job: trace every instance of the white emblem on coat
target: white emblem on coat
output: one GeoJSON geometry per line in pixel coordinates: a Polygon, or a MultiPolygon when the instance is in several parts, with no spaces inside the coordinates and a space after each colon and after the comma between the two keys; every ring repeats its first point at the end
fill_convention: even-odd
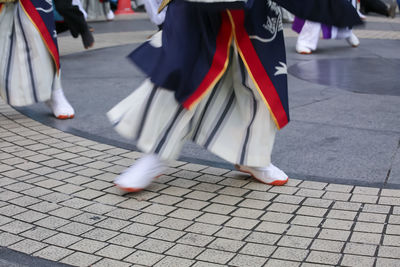
{"type": "Polygon", "coordinates": [[[283,75],[287,75],[288,71],[287,70],[287,66],[284,62],[280,62],[279,61],[280,65],[275,67],[276,71],[274,75],[274,76],[283,75]]]}
{"type": "Polygon", "coordinates": [[[41,11],[45,13],[49,13],[53,11],[53,7],[52,0],[45,0],[45,2],[50,6],[46,9],[38,7],[40,8],[35,8],[38,10],[36,11],[41,11]]]}
{"type": "Polygon", "coordinates": [[[270,0],[268,0],[267,3],[266,3],[272,14],[272,15],[267,16],[266,20],[262,25],[262,26],[266,31],[270,37],[267,37],[267,38],[256,35],[249,36],[251,40],[252,39],[255,39],[261,42],[267,43],[268,42],[272,42],[276,37],[278,32],[283,30],[282,15],[280,7],[274,2],[270,0]]]}

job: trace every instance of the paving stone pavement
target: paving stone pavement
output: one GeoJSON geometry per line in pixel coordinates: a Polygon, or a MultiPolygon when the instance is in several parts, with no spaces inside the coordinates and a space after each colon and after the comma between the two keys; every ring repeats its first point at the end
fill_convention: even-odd
{"type": "Polygon", "coordinates": [[[114,177],[140,157],[139,153],[99,143],[69,134],[43,125],[19,113],[1,102],[0,112],[0,246],[41,258],[75,266],[249,266],[400,266],[400,190],[394,190],[306,181],[291,179],[286,187],[273,187],[259,183],[247,176],[234,171],[177,161],[170,163],[168,171],[145,191],[134,194],[125,194],[111,184],[114,177]]]}
{"type": "MultiPolygon", "coordinates": [[[[1,102],[0,113],[0,247],[59,263],[75,266],[208,266],[364,266],[400,266],[400,190],[346,185],[291,179],[286,187],[273,187],[259,183],[239,172],[179,161],[170,163],[168,171],[146,190],[135,194],[126,194],[114,187],[112,179],[142,155],[140,153],[100,143],[80,137],[46,126],[23,115],[1,102]]],[[[97,48],[143,41],[152,31],[139,31],[133,35],[113,33],[96,33],[97,48]]],[[[358,30],[357,34],[362,38],[400,39],[399,31],[358,30]]],[[[59,39],[62,54],[74,53],[82,50],[80,41],[66,36],[59,39]]],[[[28,262],[20,265],[0,256],[0,266],[29,266],[28,262]]],[[[371,21],[388,21],[381,18],[371,17],[371,21]]],[[[399,24],[400,20],[396,18],[390,22],[399,24]]],[[[289,37],[294,35],[288,30],[289,37]]],[[[143,15],[135,18],[143,19],[143,15]]]]}

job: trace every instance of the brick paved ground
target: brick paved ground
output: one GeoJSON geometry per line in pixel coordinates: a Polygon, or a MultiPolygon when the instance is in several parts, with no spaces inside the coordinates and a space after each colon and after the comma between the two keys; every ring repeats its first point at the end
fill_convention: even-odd
{"type": "MultiPolygon", "coordinates": [[[[139,157],[140,153],[126,150],[88,140],[45,126],[22,115],[8,106],[0,103],[0,246],[43,258],[76,266],[208,266],[338,266],[400,266],[400,190],[394,190],[305,181],[293,179],[285,187],[272,187],[261,184],[235,171],[220,169],[178,161],[171,163],[167,173],[146,190],[137,194],[124,194],[113,186],[112,179],[139,157]]],[[[390,38],[375,35],[374,31],[360,30],[372,38],[390,38]]],[[[399,32],[390,32],[391,36],[400,40],[399,32]]]]}
{"type": "Polygon", "coordinates": [[[172,162],[167,173],[145,191],[138,194],[124,194],[113,186],[112,181],[117,174],[131,164],[141,154],[77,137],[43,125],[20,114],[8,106],[1,104],[0,135],[0,245],[35,256],[77,266],[211,266],[315,266],[327,265],[358,266],[400,266],[400,190],[393,190],[304,181],[293,179],[285,187],[273,187],[261,184],[237,172],[183,162],[172,162]]]}

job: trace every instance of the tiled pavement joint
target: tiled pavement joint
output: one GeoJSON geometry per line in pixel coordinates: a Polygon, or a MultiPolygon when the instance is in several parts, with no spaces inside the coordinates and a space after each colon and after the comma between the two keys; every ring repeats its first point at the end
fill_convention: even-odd
{"type": "Polygon", "coordinates": [[[397,155],[399,150],[400,150],[400,138],[398,142],[397,148],[394,153],[391,160],[391,164],[389,169],[385,180],[384,185],[387,185],[393,166],[393,163],[397,155]]]}
{"type": "MultiPolygon", "coordinates": [[[[351,232],[349,236],[346,241],[346,243],[350,243],[351,242],[351,238],[356,224],[354,223],[353,223],[350,229],[351,232]]],[[[357,213],[354,220],[357,221],[360,214],[364,207],[364,205],[362,202],[358,210],[356,211],[357,213]]],[[[346,247],[344,245],[341,250],[341,257],[339,263],[341,265],[343,263],[345,250],[346,247]]]]}

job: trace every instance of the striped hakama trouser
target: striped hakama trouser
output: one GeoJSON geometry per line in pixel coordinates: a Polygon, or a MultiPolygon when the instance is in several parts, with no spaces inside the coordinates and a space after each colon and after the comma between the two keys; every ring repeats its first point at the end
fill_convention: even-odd
{"type": "Polygon", "coordinates": [[[107,14],[111,11],[111,7],[109,2],[107,1],[93,0],[81,0],[81,3],[87,14],[86,18],[88,22],[89,21],[99,21],[108,20],[107,18],[107,14]]]}
{"type": "Polygon", "coordinates": [[[190,140],[231,163],[257,167],[269,166],[274,141],[277,128],[266,105],[263,101],[238,54],[235,46],[231,54],[229,66],[222,78],[192,110],[185,109],[175,99],[174,92],[162,88],[158,88],[148,79],[130,95],[108,112],[109,119],[115,125],[115,129],[123,136],[135,140],[138,148],[146,153],[155,153],[164,159],[176,159],[185,141],[190,140]]]}
{"type": "Polygon", "coordinates": [[[0,96],[9,104],[15,106],[24,106],[43,101],[50,100],[52,89],[61,88],[60,75],[57,74],[56,68],[53,60],[39,32],[25,13],[20,5],[16,2],[11,4],[4,4],[0,13],[0,96]]]}

